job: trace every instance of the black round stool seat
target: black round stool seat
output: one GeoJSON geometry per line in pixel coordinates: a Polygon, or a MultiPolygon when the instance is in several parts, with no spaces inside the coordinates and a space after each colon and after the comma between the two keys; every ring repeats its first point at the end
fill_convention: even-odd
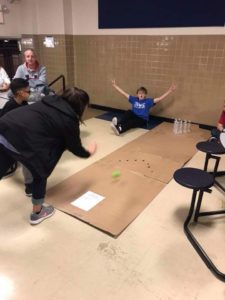
{"type": "Polygon", "coordinates": [[[202,170],[195,168],[183,168],[176,170],[174,174],[174,178],[176,182],[183,186],[191,189],[202,190],[210,188],[214,183],[214,177],[210,174],[202,170]]]}
{"type": "Polygon", "coordinates": [[[196,146],[197,149],[203,152],[213,154],[225,154],[225,148],[219,143],[211,141],[212,142],[207,141],[204,141],[197,143],[196,146]]]}

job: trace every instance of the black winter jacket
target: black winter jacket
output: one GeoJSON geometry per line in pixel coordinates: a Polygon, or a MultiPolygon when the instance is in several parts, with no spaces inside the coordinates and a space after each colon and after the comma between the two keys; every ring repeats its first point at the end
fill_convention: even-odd
{"type": "Polygon", "coordinates": [[[7,113],[8,112],[14,109],[16,109],[22,106],[27,105],[28,105],[27,101],[23,101],[21,104],[19,104],[13,99],[11,99],[7,101],[5,105],[4,105],[2,109],[0,109],[0,117],[1,117],[7,113]]]}
{"type": "Polygon", "coordinates": [[[9,112],[0,119],[0,132],[17,150],[20,154],[18,156],[18,160],[42,178],[47,178],[51,173],[56,165],[62,154],[67,149],[77,156],[86,158],[90,156],[90,153],[83,148],[80,138],[79,119],[69,104],[59,96],[54,95],[45,97],[40,101],[34,104],[18,108],[9,112]]]}

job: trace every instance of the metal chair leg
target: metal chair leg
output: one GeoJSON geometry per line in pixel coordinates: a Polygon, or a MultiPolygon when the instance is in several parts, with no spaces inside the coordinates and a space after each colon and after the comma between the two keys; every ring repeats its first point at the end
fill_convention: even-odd
{"type": "MultiPolygon", "coordinates": [[[[198,242],[190,230],[188,226],[191,220],[194,210],[195,203],[197,192],[196,190],[193,190],[191,204],[188,215],[184,223],[184,231],[188,239],[191,243],[194,248],[197,252],[198,254],[210,270],[218,279],[224,282],[225,282],[225,274],[220,271],[214,264],[208,256],[207,254],[198,242]]],[[[199,195],[199,199],[202,199],[202,195],[200,194],[199,195]]],[[[201,193],[203,191],[199,192],[201,193]]]]}
{"type": "Polygon", "coordinates": [[[199,195],[197,204],[194,217],[194,221],[197,222],[198,222],[198,219],[201,206],[203,194],[204,193],[201,189],[201,191],[199,191],[199,195]]]}

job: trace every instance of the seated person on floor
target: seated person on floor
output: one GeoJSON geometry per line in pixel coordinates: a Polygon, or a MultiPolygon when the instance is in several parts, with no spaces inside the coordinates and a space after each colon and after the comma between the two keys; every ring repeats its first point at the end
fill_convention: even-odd
{"type": "Polygon", "coordinates": [[[164,94],[159,97],[155,98],[147,98],[147,89],[144,87],[140,87],[137,91],[137,96],[132,96],[123,91],[116,83],[114,79],[112,82],[113,87],[128,99],[132,106],[132,109],[125,112],[125,114],[120,121],[115,116],[112,120],[111,127],[115,134],[118,135],[127,131],[132,128],[135,128],[143,126],[147,124],[149,117],[149,112],[150,108],[154,106],[157,103],[164,99],[170,94],[175,91],[176,87],[173,83],[168,90],[164,94]]]}
{"type": "Polygon", "coordinates": [[[30,91],[29,84],[27,80],[20,78],[15,78],[17,79],[13,79],[10,85],[10,88],[12,92],[13,97],[10,98],[5,104],[1,110],[0,108],[0,117],[7,113],[7,112],[19,107],[24,106],[22,105],[27,105],[27,101],[29,97],[30,91]]]}
{"type": "MultiPolygon", "coordinates": [[[[20,78],[15,78],[17,79],[13,79],[10,85],[10,88],[12,93],[12,97],[8,100],[4,106],[0,111],[0,117],[1,117],[10,111],[23,106],[28,105],[28,103],[27,102],[30,94],[30,90],[28,81],[24,79],[20,78]]],[[[32,175],[28,169],[24,166],[22,166],[23,176],[24,176],[25,192],[28,197],[32,196],[32,185],[33,179],[32,175]]]]}
{"type": "Polygon", "coordinates": [[[9,90],[10,80],[8,75],[2,66],[0,66],[0,98],[7,99],[8,99],[7,94],[8,88],[9,90]]]}
{"type": "Polygon", "coordinates": [[[224,102],[223,109],[221,113],[220,117],[217,124],[217,127],[212,129],[211,134],[211,138],[208,140],[211,141],[220,142],[220,138],[219,140],[220,134],[221,132],[225,131],[225,100],[224,102]]]}
{"type": "Polygon", "coordinates": [[[17,68],[14,78],[22,78],[28,80],[30,88],[31,94],[29,100],[29,102],[35,102],[39,100],[44,96],[49,94],[50,93],[50,89],[48,88],[46,71],[46,67],[40,64],[39,63],[35,52],[34,49],[29,48],[24,51],[24,63],[17,68]]]}

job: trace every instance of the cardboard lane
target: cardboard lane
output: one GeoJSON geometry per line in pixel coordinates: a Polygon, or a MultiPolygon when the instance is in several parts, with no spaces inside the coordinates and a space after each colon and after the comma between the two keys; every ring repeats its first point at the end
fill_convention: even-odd
{"type": "Polygon", "coordinates": [[[171,179],[175,170],[183,166],[196,152],[196,145],[198,141],[207,139],[209,134],[208,131],[200,129],[196,126],[192,126],[192,133],[180,134],[175,135],[172,130],[174,124],[168,123],[163,123],[153,130],[146,133],[120,148],[97,162],[100,165],[108,166],[110,169],[117,163],[118,167],[123,166],[135,172],[143,175],[163,182],[168,183],[171,179]]]}
{"type": "Polygon", "coordinates": [[[207,131],[200,129],[196,126],[192,126],[192,132],[185,134],[175,135],[172,131],[173,124],[164,123],[122,147],[91,165],[68,178],[48,191],[46,201],[51,204],[56,208],[65,212],[115,237],[119,235],[141,212],[155,197],[161,190],[171,179],[175,170],[181,167],[193,156],[196,151],[196,143],[207,138],[209,134],[207,131]],[[91,191],[105,197],[106,198],[88,211],[86,211],[72,205],[71,202],[86,193],[87,191],[91,191]],[[117,170],[122,174],[119,177],[113,178],[112,173],[117,170]]]}
{"type": "Polygon", "coordinates": [[[112,169],[107,166],[100,165],[97,163],[94,164],[75,174],[49,190],[47,194],[46,202],[53,205],[54,207],[79,219],[115,237],[119,235],[141,212],[155,197],[165,185],[165,184],[157,180],[141,176],[124,167],[118,168],[117,164],[112,169]],[[90,210],[86,211],[72,205],[71,202],[81,196],[89,190],[105,197],[106,198],[90,210]],[[112,172],[119,169],[121,173],[120,177],[114,178],[112,176],[112,172]]]}
{"type": "Polygon", "coordinates": [[[164,183],[168,183],[171,179],[175,170],[182,167],[183,163],[174,161],[166,158],[161,157],[161,156],[134,150],[132,151],[127,150],[127,151],[120,149],[123,151],[116,151],[112,154],[97,162],[99,166],[103,165],[108,167],[113,168],[114,165],[118,164],[118,171],[122,166],[140,175],[154,179],[160,181],[164,183]]]}
{"type": "Polygon", "coordinates": [[[202,140],[206,140],[209,136],[209,131],[201,129],[196,125],[192,125],[191,133],[179,134],[173,134],[173,124],[164,122],[158,126],[154,129],[146,133],[138,138],[127,144],[123,147],[123,151],[132,151],[148,153],[169,159],[169,160],[179,162],[184,164],[186,162],[196,153],[196,143],[202,140]]]}

